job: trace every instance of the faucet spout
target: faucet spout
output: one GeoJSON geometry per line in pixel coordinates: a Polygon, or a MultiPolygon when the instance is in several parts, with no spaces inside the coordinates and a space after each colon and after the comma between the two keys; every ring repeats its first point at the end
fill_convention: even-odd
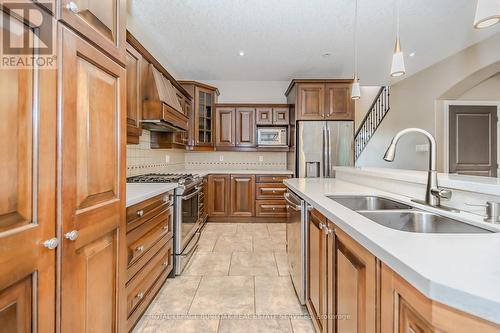
{"type": "Polygon", "coordinates": [[[425,204],[436,207],[440,207],[440,199],[443,198],[447,199],[451,198],[451,191],[439,189],[437,175],[437,147],[435,138],[428,132],[419,128],[406,128],[397,133],[392,140],[384,156],[384,161],[393,162],[396,154],[396,147],[401,137],[409,133],[419,133],[425,136],[428,140],[430,146],[429,157],[429,166],[426,193],[425,204]]]}

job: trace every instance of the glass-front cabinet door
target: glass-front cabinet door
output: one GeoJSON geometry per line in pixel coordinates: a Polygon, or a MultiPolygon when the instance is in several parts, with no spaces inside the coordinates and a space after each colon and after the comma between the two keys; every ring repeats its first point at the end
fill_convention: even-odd
{"type": "Polygon", "coordinates": [[[213,146],[213,124],[214,102],[214,94],[212,91],[197,87],[196,91],[198,104],[197,107],[197,117],[195,120],[197,123],[195,127],[196,129],[196,145],[201,146],[213,146]]]}

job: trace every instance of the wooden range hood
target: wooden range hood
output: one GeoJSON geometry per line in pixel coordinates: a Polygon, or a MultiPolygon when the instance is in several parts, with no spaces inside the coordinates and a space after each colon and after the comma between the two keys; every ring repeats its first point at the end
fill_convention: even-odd
{"type": "Polygon", "coordinates": [[[147,70],[144,87],[143,114],[142,127],[151,131],[170,132],[188,131],[188,118],[184,113],[177,97],[176,90],[169,80],[165,77],[151,64],[149,64],[147,70]]]}

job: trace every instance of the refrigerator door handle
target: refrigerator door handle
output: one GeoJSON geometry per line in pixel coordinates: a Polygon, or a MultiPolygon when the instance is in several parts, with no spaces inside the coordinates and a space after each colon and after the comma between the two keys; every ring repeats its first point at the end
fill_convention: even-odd
{"type": "Polygon", "coordinates": [[[323,142],[322,146],[323,150],[322,162],[323,170],[323,177],[328,177],[328,156],[327,152],[328,144],[327,131],[327,127],[325,124],[325,127],[323,129],[323,142]]]}
{"type": "Polygon", "coordinates": [[[327,159],[328,157],[327,168],[328,172],[327,176],[330,177],[331,177],[331,173],[332,167],[331,162],[332,164],[332,157],[331,136],[331,130],[329,126],[327,126],[327,159]]]}

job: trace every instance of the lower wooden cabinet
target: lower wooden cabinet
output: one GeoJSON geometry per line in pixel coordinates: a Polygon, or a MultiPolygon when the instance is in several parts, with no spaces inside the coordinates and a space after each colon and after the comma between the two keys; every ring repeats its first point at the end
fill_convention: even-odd
{"type": "Polygon", "coordinates": [[[231,216],[250,217],[255,215],[255,175],[231,175],[231,216]]]}
{"type": "Polygon", "coordinates": [[[230,212],[230,175],[208,175],[208,215],[212,217],[224,217],[229,216],[230,212]]]}
{"type": "Polygon", "coordinates": [[[127,208],[127,233],[126,237],[127,251],[126,296],[127,330],[130,331],[135,325],[151,302],[173,268],[173,192],[167,192],[127,208]]]}
{"type": "Polygon", "coordinates": [[[328,279],[327,268],[327,264],[328,260],[327,255],[327,236],[325,232],[327,221],[325,217],[320,214],[317,210],[309,211],[308,240],[308,257],[307,280],[307,293],[306,306],[311,316],[316,332],[327,332],[327,316],[328,312],[327,308],[328,296],[327,283],[328,279]]]}

